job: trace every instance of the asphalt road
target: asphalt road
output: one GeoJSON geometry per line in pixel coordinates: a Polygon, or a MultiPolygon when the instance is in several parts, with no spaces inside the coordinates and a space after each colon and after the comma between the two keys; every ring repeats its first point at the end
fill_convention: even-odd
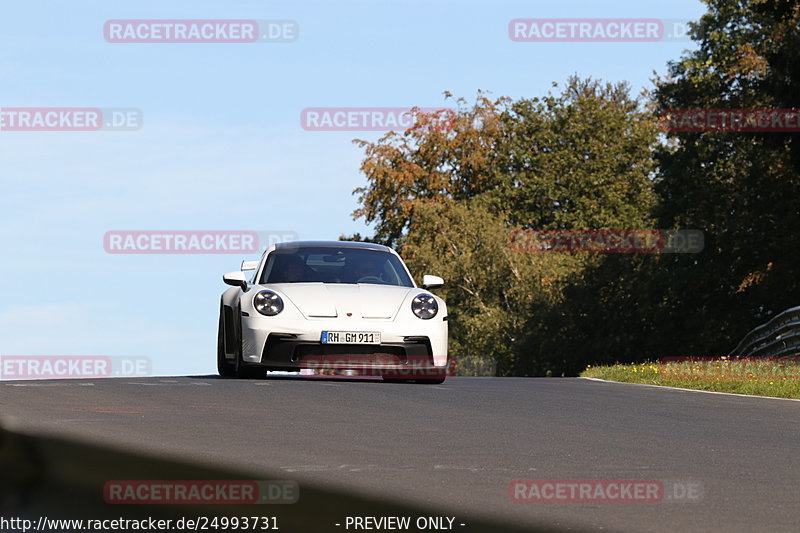
{"type": "Polygon", "coordinates": [[[167,378],[0,382],[0,414],[20,429],[251,472],[256,480],[277,476],[309,482],[362,495],[383,496],[442,510],[525,524],[546,522],[555,527],[585,531],[797,531],[800,527],[800,499],[797,488],[800,473],[800,402],[701,393],[576,379],[451,378],[441,386],[316,379],[235,380],[204,376],[167,378]],[[702,494],[693,501],[664,501],[656,503],[512,503],[508,497],[511,479],[634,479],[663,481],[679,497],[680,487],[702,488],[702,494]]]}

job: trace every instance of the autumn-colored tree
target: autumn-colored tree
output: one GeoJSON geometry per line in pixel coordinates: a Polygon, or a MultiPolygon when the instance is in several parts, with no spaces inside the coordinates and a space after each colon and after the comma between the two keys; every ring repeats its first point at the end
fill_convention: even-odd
{"type": "MultiPolygon", "coordinates": [[[[375,239],[390,245],[396,242],[408,228],[416,206],[421,201],[449,198],[459,201],[467,200],[497,186],[497,170],[498,144],[502,136],[501,110],[507,103],[505,99],[492,100],[479,93],[476,103],[470,107],[464,99],[457,100],[457,110],[444,109],[434,113],[419,113],[416,125],[404,132],[390,132],[374,143],[361,140],[354,141],[366,151],[361,169],[368,181],[368,186],[354,190],[359,196],[360,207],[353,214],[369,223],[375,222],[375,239]]],[[[450,93],[445,93],[447,100],[451,99],[450,93]]]]}
{"type": "Polygon", "coordinates": [[[800,304],[800,133],[696,132],[667,131],[659,139],[654,120],[669,110],[703,108],[800,108],[800,4],[795,0],[704,0],[709,10],[690,30],[697,47],[669,65],[668,76],[656,80],[645,111],[624,86],[571,78],[561,92],[532,100],[489,99],[480,93],[473,106],[460,99],[454,115],[423,117],[420,125],[403,133],[391,133],[375,143],[359,141],[366,154],[362,167],[368,185],[358,190],[360,206],[355,214],[376,225],[374,240],[399,246],[415,268],[441,273],[452,282],[443,292],[451,303],[453,348],[463,354],[495,354],[502,373],[520,375],[575,374],[588,362],[630,361],[668,355],[718,355],[728,352],[745,332],[782,309],[800,304]],[[669,228],[699,229],[705,231],[705,249],[698,254],[627,255],[519,255],[507,250],[507,231],[519,227],[536,229],[669,228]]]}
{"type": "MultiPolygon", "coordinates": [[[[354,214],[376,224],[376,240],[398,246],[418,275],[424,270],[442,275],[450,281],[444,292],[452,311],[451,338],[454,353],[461,356],[494,355],[501,374],[528,375],[562,373],[587,355],[560,351],[552,336],[563,325],[545,321],[563,305],[564,280],[581,283],[581,272],[603,259],[587,254],[527,254],[509,250],[509,232],[516,228],[557,229],[635,229],[651,226],[650,211],[653,207],[651,150],[657,135],[656,123],[629,95],[627,87],[571,78],[560,94],[532,100],[487,99],[482,93],[471,107],[462,99],[447,128],[431,127],[425,116],[418,126],[401,133],[389,133],[375,143],[358,141],[367,154],[361,168],[368,180],[367,186],[357,190],[361,206],[354,214]],[[542,346],[553,346],[555,351],[542,352],[542,346]]],[[[441,126],[442,116],[435,115],[426,117],[441,126]]]]}

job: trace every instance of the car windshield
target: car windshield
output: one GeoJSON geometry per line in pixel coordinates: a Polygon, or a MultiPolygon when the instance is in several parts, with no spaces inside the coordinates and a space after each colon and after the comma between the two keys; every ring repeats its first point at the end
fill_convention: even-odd
{"type": "Polygon", "coordinates": [[[396,255],[385,251],[343,247],[294,247],[272,251],[269,256],[259,283],[304,283],[313,282],[349,284],[364,283],[410,287],[414,286],[412,281],[401,261],[396,255]]]}

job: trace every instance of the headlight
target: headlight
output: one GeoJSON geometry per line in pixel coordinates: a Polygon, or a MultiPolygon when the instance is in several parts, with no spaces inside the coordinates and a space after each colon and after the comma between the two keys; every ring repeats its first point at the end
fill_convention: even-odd
{"type": "Polygon", "coordinates": [[[438,313],[438,305],[434,297],[429,294],[420,294],[413,299],[411,306],[413,311],[416,316],[422,319],[431,319],[438,313]]]}
{"type": "Polygon", "coordinates": [[[253,304],[256,310],[260,313],[267,316],[274,316],[278,314],[283,310],[284,306],[283,302],[279,295],[274,292],[267,290],[263,290],[256,294],[253,300],[253,304]]]}

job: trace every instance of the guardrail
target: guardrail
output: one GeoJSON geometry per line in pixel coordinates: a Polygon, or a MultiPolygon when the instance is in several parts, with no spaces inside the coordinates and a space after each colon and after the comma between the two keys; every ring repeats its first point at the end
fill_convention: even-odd
{"type": "Polygon", "coordinates": [[[772,357],[800,355],[800,305],[783,311],[764,324],[750,331],[729,355],[744,357],[772,357]]]}

